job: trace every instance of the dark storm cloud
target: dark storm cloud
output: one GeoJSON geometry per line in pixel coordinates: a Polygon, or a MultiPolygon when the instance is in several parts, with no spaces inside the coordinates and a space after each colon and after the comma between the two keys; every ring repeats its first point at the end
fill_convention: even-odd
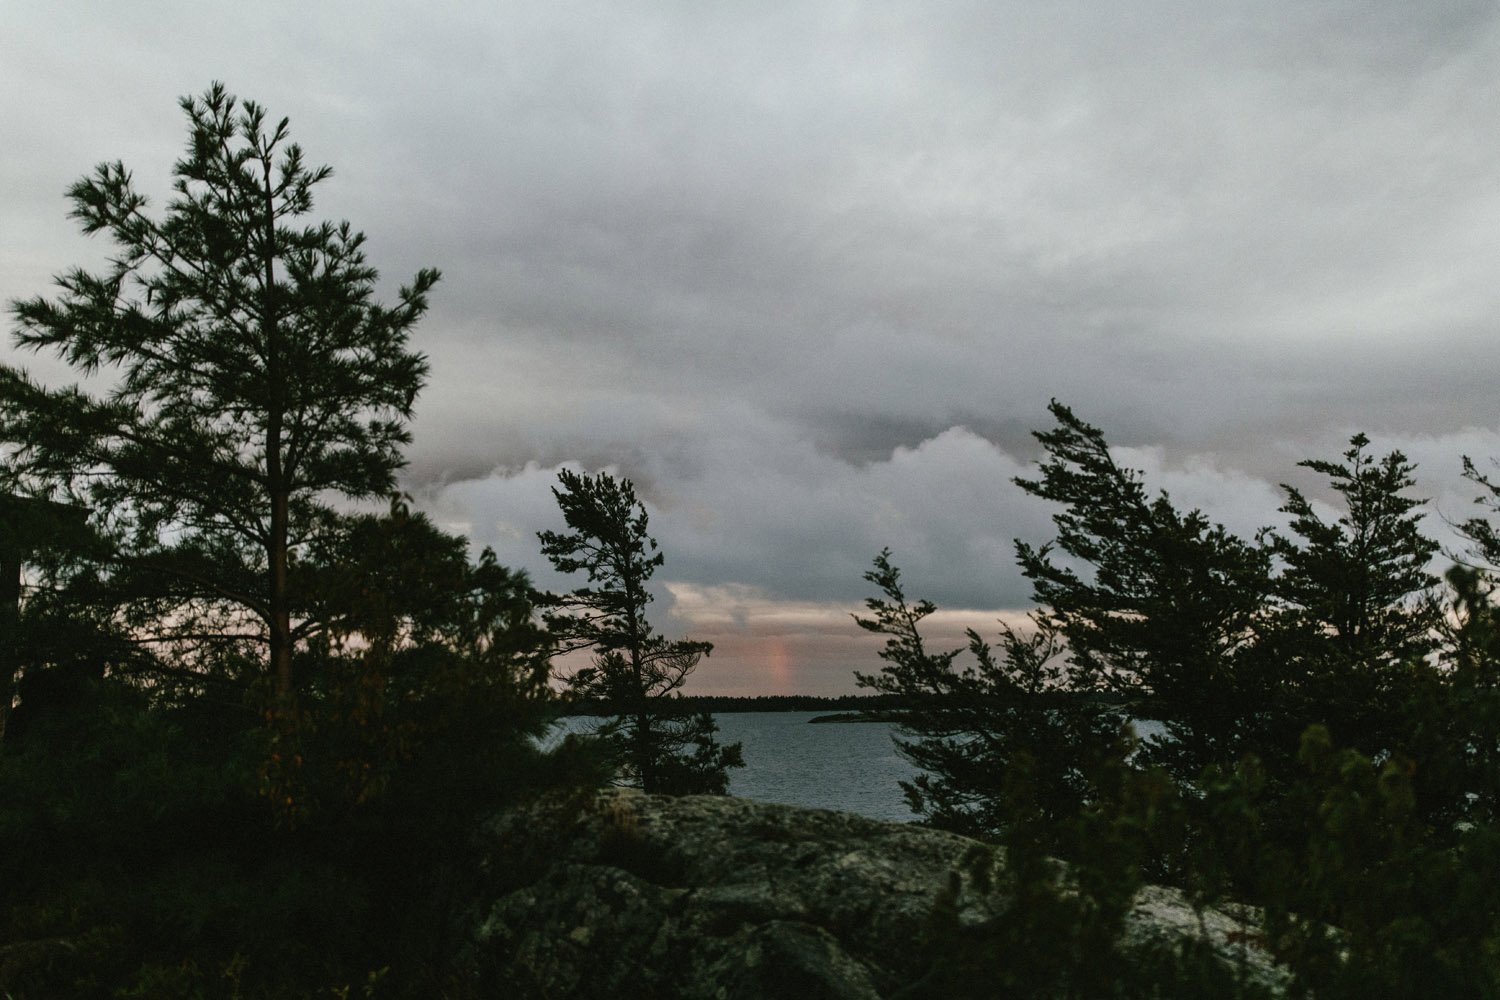
{"type": "Polygon", "coordinates": [[[420,404],[407,486],[435,511],[539,573],[533,532],[548,523],[556,467],[613,468],[641,483],[676,586],[749,588],[756,601],[855,602],[871,555],[889,543],[925,593],[955,607],[1017,607],[1028,595],[1009,563],[1012,537],[1045,538],[1048,511],[1023,499],[1008,478],[1026,470],[1050,397],[1068,401],[1177,496],[1246,532],[1275,518],[1276,488],[1305,456],[1333,456],[1354,429],[1417,445],[1455,503],[1457,451],[1492,444],[1500,254],[1500,24],[1494,3],[1323,2],[1271,4],[874,3],[441,5],[213,5],[214,18],[177,3],[29,6],[13,13],[0,49],[5,104],[0,296],[36,294],[51,273],[103,251],[71,234],[59,192],[98,159],[121,157],[157,192],[182,139],[172,100],[217,78],[287,116],[312,159],[335,165],[319,209],[363,228],[389,288],[428,263],[446,272],[418,338],[434,369],[420,404]]]}

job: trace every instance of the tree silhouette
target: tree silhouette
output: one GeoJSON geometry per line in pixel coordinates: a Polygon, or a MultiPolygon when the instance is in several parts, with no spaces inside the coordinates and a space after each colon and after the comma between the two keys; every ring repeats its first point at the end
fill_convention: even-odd
{"type": "Polygon", "coordinates": [[[1058,426],[1034,435],[1046,451],[1035,479],[1016,479],[1023,491],[1061,506],[1053,516],[1056,539],[1039,547],[1017,541],[1018,563],[1066,647],[1074,688],[1109,690],[1128,699],[1136,711],[1164,721],[1173,740],[1147,749],[1180,776],[1192,776],[1210,760],[1231,759],[1245,749],[1241,744],[1245,684],[1256,684],[1253,670],[1240,670],[1253,646],[1256,623],[1269,587],[1269,558],[1264,549],[1241,540],[1197,510],[1179,512],[1165,492],[1150,497],[1138,472],[1117,466],[1101,431],[1076,417],[1069,408],[1053,400],[1049,408],[1058,426]]]}
{"type": "Polygon", "coordinates": [[[364,259],[364,236],[345,223],[302,223],[330,169],[308,167],[284,120],[272,125],[263,108],[213,85],[200,97],[180,101],[188,121],[187,150],[173,168],[173,193],[161,214],[153,214],[122,163],[105,163],[69,189],[72,213],[86,234],[106,233],[116,250],[100,274],[76,268],[57,277],[59,296],[14,302],[17,346],[54,353],[88,381],[60,387],[43,386],[18,367],[0,366],[0,439],[12,448],[0,485],[18,493],[85,505],[118,552],[104,575],[136,631],[165,643],[246,647],[283,706],[294,700],[293,650],[322,626],[299,609],[292,579],[298,554],[330,526],[329,497],[370,498],[392,492],[415,398],[425,379],[428,364],[406,344],[439,274],[422,269],[390,308],[373,301],[377,273],[364,259]]]}
{"type": "Polygon", "coordinates": [[[593,663],[573,673],[569,683],[578,695],[602,703],[613,718],[602,732],[617,747],[625,777],[647,792],[726,792],[728,767],[743,766],[739,744],[721,746],[714,737],[717,727],[708,713],[688,714],[674,709],[672,695],[712,647],[709,642],[667,639],[654,631],[645,615],[652,598],[647,585],[665,558],[647,532],[648,517],[629,480],[617,480],[607,473],[589,476],[563,469],[553,492],[570,532],[539,532],[543,553],[560,573],[585,573],[587,583],[564,595],[543,595],[540,602],[554,609],[545,618],[567,651],[593,650],[593,663]]]}

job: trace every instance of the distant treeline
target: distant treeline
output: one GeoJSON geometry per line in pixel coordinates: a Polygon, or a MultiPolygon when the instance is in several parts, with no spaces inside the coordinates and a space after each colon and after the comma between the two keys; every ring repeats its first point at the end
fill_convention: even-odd
{"type": "MultiPolygon", "coordinates": [[[[833,711],[842,713],[855,712],[887,712],[907,710],[934,702],[933,698],[905,697],[884,694],[868,695],[849,694],[837,696],[784,695],[742,696],[681,696],[672,699],[673,704],[684,712],[696,713],[833,711]]],[[[568,716],[601,715],[610,713],[598,700],[579,699],[568,703],[561,714],[568,716]]],[[[1120,698],[1101,693],[1080,694],[1069,692],[1057,692],[1053,699],[1060,703],[1091,702],[1122,702],[1120,698]]]]}
{"type": "MultiPolygon", "coordinates": [[[[730,696],[683,696],[672,699],[675,707],[679,707],[685,712],[727,713],[733,712],[857,711],[890,710],[906,707],[904,699],[888,695],[849,695],[829,697],[798,695],[730,696]]],[[[609,714],[599,701],[581,699],[568,704],[563,715],[594,715],[609,714]]]]}

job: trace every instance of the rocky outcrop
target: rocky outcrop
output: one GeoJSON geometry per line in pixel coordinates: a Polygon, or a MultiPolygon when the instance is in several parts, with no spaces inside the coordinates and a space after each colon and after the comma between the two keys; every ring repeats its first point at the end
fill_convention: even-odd
{"type": "MultiPolygon", "coordinates": [[[[671,798],[616,791],[583,800],[539,806],[499,818],[491,831],[508,870],[494,873],[503,889],[480,921],[477,938],[480,956],[508,995],[556,998],[625,997],[834,1000],[872,1000],[893,995],[920,976],[920,947],[940,893],[953,905],[960,926],[980,927],[1004,912],[1008,903],[996,867],[1003,862],[994,849],[957,835],[834,812],[773,805],[717,796],[671,798]]],[[[1278,985],[1285,977],[1230,915],[1214,911],[1198,915],[1176,891],[1150,886],[1139,894],[1127,925],[1127,941],[1200,939],[1263,983],[1278,985]]]]}

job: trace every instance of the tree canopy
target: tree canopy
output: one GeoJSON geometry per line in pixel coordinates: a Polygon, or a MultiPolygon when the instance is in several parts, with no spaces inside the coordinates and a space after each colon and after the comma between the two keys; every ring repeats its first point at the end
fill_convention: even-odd
{"type": "MultiPolygon", "coordinates": [[[[878,673],[857,676],[861,684],[900,697],[898,748],[925,772],[906,786],[908,801],[925,822],[1002,842],[1020,894],[1038,898],[1009,928],[994,931],[997,965],[1069,977],[1027,957],[1035,946],[1081,940],[1146,878],[1178,885],[1199,906],[1230,898],[1255,905],[1243,932],[1293,970],[1293,996],[1492,996],[1500,971],[1492,959],[1500,931],[1485,885],[1500,848],[1500,739],[1494,526],[1483,517],[1461,523],[1474,564],[1452,566],[1442,588],[1430,565],[1439,548],[1422,530],[1423,501],[1412,496],[1415,468],[1398,450],[1376,457],[1364,435],[1353,435],[1341,460],[1302,461],[1334,503],[1332,516],[1300,486],[1283,485],[1285,525],[1246,540],[1146,489],[1140,473],[1119,466],[1102,433],[1054,401],[1055,428],[1035,434],[1044,451],[1035,477],[1017,480],[1023,490],[1058,504],[1051,542],[1015,546],[1038,605],[1025,629],[1001,625],[999,651],[972,631],[967,649],[931,649],[920,628],[935,606],[908,596],[887,550],[865,577],[878,591],[857,623],[886,638],[878,673]],[[1158,719],[1165,731],[1142,742],[1111,738],[1110,726],[1158,719]],[[1085,915],[1072,926],[1026,924],[1055,906],[1078,904],[1085,915]],[[1059,854],[1073,865],[1060,886],[1046,856],[1059,854]]],[[[1136,972],[1168,973],[1185,995],[1244,995],[1186,952],[1166,964],[1137,955],[1136,972]]],[[[1464,460],[1483,507],[1496,508],[1494,483],[1464,460]]],[[[1123,943],[1100,939],[1090,949],[1110,953],[1123,943]]]]}
{"type": "Polygon", "coordinates": [[[571,747],[546,753],[538,741],[552,715],[551,637],[537,617],[529,580],[413,511],[395,489],[427,363],[408,343],[438,273],[424,269],[382,305],[361,235],[348,224],[311,220],[314,192],[331,171],[307,166],[284,121],[217,85],[181,103],[189,136],[164,207],[150,206],[122,163],[107,163],[68,189],[75,221],[112,243],[106,266],[60,274],[55,294],[12,303],[16,345],[62,358],[77,381],[49,386],[16,366],[0,366],[0,555],[12,584],[19,552],[29,561],[25,595],[7,588],[0,683],[0,730],[0,993],[19,997],[448,995],[462,945],[451,924],[481,867],[504,876],[507,856],[481,858],[473,836],[485,814],[547,787],[593,787],[605,778],[599,755],[571,747]]]}
{"type": "Polygon", "coordinates": [[[606,705],[614,718],[602,733],[616,747],[624,776],[647,791],[725,793],[728,767],[742,766],[739,744],[720,745],[714,737],[717,727],[710,714],[682,712],[673,697],[702,658],[711,653],[712,643],[685,639],[670,640],[653,629],[645,613],[653,599],[648,584],[665,557],[648,531],[648,515],[628,479],[617,480],[606,471],[591,476],[563,469],[553,492],[569,531],[539,533],[542,552],[560,573],[583,574],[587,582],[564,594],[543,596],[547,623],[567,650],[592,650],[592,662],[569,675],[570,686],[577,695],[606,705]]]}
{"type": "Polygon", "coordinates": [[[83,378],[72,386],[44,386],[17,367],[0,366],[0,438],[12,446],[0,485],[18,493],[82,505],[115,546],[106,578],[109,591],[127,608],[132,626],[164,642],[239,639],[253,647],[283,701],[294,692],[293,649],[324,625],[298,605],[294,570],[299,553],[330,529],[329,497],[364,499],[390,494],[409,437],[406,426],[428,365],[407,343],[439,274],[422,269],[388,307],[374,301],[377,273],[366,261],[363,236],[346,222],[307,222],[315,189],[332,171],[307,165],[284,120],[273,123],[261,105],[237,99],[218,84],[180,104],[189,124],[186,151],[173,167],[172,197],[156,214],[122,162],[106,163],[68,189],[73,215],[85,233],[108,235],[115,250],[100,273],[77,267],[57,277],[58,295],[13,303],[18,347],[55,353],[83,378]]]}

